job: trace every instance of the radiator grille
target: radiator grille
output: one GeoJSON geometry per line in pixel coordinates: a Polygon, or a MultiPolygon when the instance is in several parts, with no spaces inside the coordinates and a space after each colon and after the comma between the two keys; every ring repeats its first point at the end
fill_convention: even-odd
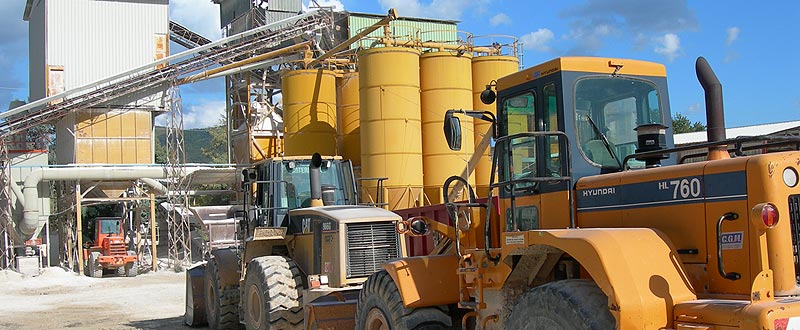
{"type": "Polygon", "coordinates": [[[795,268],[795,272],[797,280],[800,281],[800,195],[791,195],[788,200],[789,208],[789,218],[791,226],[791,231],[795,268]]]}
{"type": "Polygon", "coordinates": [[[379,270],[381,264],[398,257],[400,247],[399,240],[399,236],[396,232],[394,222],[377,223],[351,224],[347,225],[347,278],[360,277],[365,277],[379,270]]]}

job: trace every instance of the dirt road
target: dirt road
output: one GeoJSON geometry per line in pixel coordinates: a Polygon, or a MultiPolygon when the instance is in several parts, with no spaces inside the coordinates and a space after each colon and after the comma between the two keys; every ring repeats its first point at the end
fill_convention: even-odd
{"type": "Polygon", "coordinates": [[[183,324],[184,302],[184,286],[185,274],[167,270],[140,275],[134,278],[119,277],[108,275],[103,278],[92,278],[69,273],[59,268],[48,268],[40,275],[35,277],[25,276],[12,271],[0,271],[0,329],[191,329],[183,324]]]}

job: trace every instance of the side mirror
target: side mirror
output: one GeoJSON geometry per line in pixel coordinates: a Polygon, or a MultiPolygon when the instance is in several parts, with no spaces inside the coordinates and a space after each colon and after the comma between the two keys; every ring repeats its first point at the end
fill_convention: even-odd
{"type": "Polygon", "coordinates": [[[496,99],[496,94],[491,88],[488,84],[487,87],[484,91],[481,92],[480,97],[481,102],[488,105],[493,103],[496,99]]]}
{"type": "Polygon", "coordinates": [[[449,148],[454,151],[459,151],[461,148],[461,128],[460,119],[454,116],[454,112],[452,110],[448,110],[445,115],[444,122],[444,132],[449,148]]]}

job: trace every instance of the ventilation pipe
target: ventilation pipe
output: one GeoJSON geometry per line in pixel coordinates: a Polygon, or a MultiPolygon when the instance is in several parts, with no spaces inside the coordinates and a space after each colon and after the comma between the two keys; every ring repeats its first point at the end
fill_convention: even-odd
{"type": "MultiPolygon", "coordinates": [[[[722,141],[726,139],[723,105],[722,86],[706,59],[702,57],[698,57],[696,64],[696,73],[699,81],[705,92],[705,96],[707,123],[707,142],[713,142],[722,141]]],[[[727,145],[709,147],[708,154],[708,160],[717,160],[730,158],[727,149],[727,145]]]]}
{"type": "MultiPolygon", "coordinates": [[[[38,184],[43,180],[97,180],[108,181],[135,180],[144,178],[157,179],[164,179],[168,177],[168,169],[164,167],[97,167],[75,168],[43,168],[32,171],[25,179],[22,190],[23,218],[17,222],[17,233],[19,237],[29,237],[34,234],[38,225],[40,212],[38,202],[38,184]]],[[[164,187],[154,180],[151,182],[146,179],[142,181],[158,190],[167,191],[164,187]],[[153,181],[161,187],[152,185],[153,181]]],[[[187,175],[203,169],[211,170],[213,168],[199,167],[184,168],[187,175]]]]}
{"type": "Polygon", "coordinates": [[[311,162],[309,168],[309,178],[311,193],[311,197],[310,206],[314,207],[319,206],[324,206],[322,198],[322,194],[321,179],[320,177],[321,173],[320,168],[322,164],[322,159],[320,153],[315,153],[312,155],[311,162]]]}

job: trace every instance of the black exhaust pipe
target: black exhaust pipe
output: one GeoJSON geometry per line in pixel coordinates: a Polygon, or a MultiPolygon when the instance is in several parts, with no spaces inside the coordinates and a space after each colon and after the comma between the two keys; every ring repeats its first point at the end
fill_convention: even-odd
{"type": "MultiPolygon", "coordinates": [[[[706,59],[702,57],[698,57],[696,61],[696,73],[699,81],[705,92],[705,96],[707,123],[707,142],[718,142],[726,139],[724,119],[722,85],[706,59]]],[[[709,160],[730,158],[727,152],[727,146],[723,146],[709,147],[709,160]]]]}
{"type": "Polygon", "coordinates": [[[321,175],[320,168],[322,164],[322,159],[320,153],[315,153],[312,155],[311,162],[309,168],[309,179],[311,194],[311,199],[310,206],[323,206],[324,204],[322,198],[321,175]]]}

